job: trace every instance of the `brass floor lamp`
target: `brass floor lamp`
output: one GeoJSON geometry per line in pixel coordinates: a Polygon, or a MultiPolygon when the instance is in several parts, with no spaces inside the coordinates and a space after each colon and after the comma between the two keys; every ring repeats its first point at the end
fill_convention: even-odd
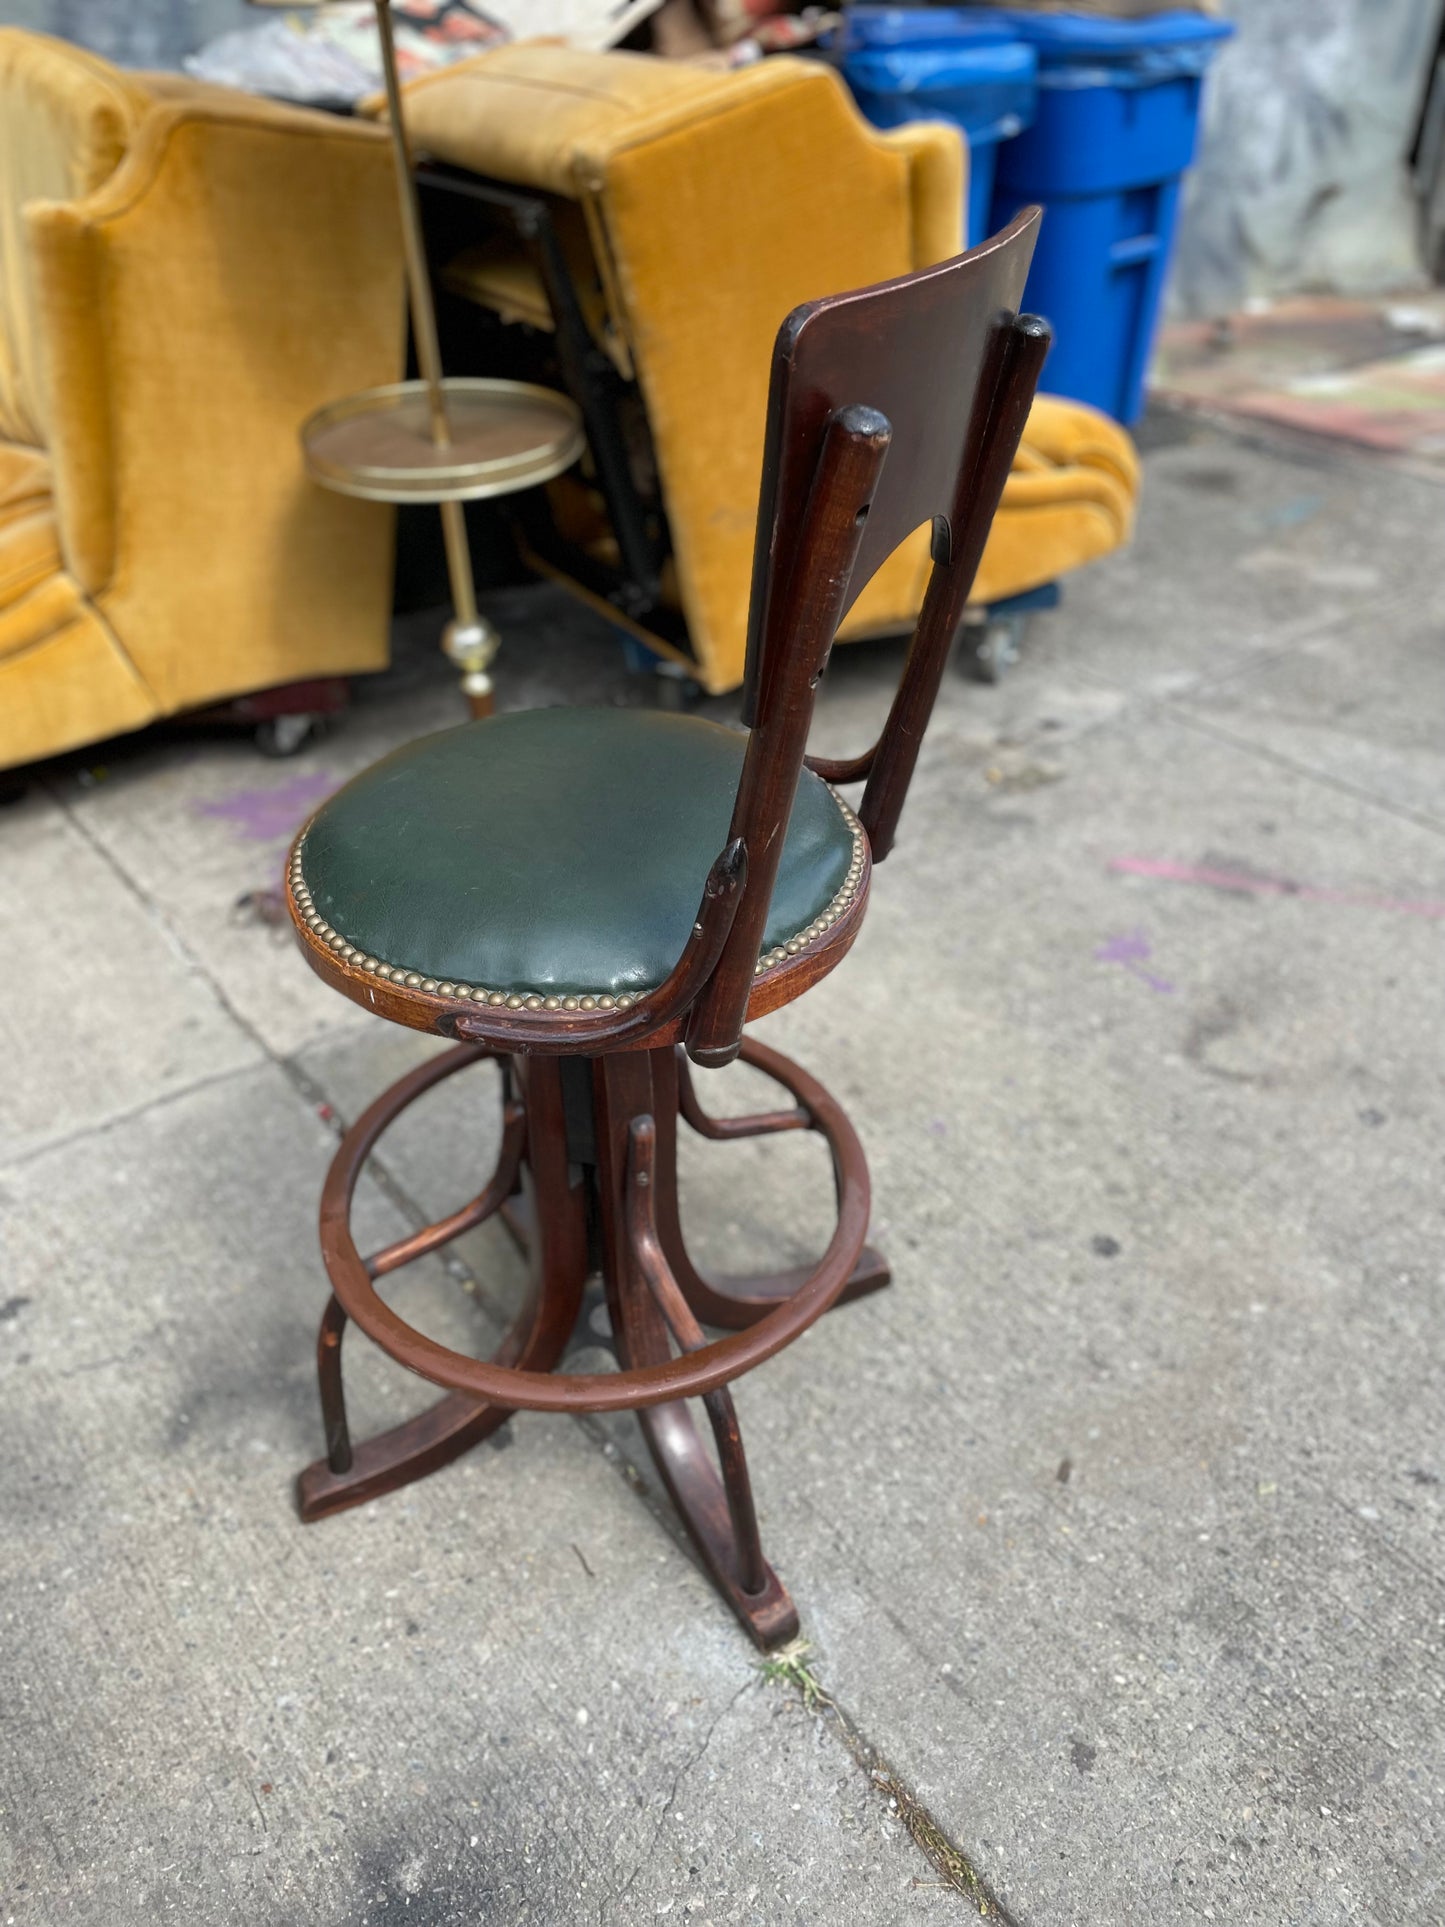
{"type": "Polygon", "coordinates": [[[399,504],[432,501],[440,506],[453,612],[443,634],[443,650],[461,671],[461,687],[474,717],[492,713],[494,697],[490,668],[501,638],[478,609],[462,505],[467,501],[494,498],[544,483],[574,464],[585,446],[579,411],[568,397],[545,387],[502,379],[445,377],[442,373],[434,303],[428,274],[418,196],[405,129],[389,0],[374,0],[399,200],[412,331],[420,379],[377,387],[329,404],[310,417],[301,433],[306,466],[315,480],[343,494],[399,504]]]}

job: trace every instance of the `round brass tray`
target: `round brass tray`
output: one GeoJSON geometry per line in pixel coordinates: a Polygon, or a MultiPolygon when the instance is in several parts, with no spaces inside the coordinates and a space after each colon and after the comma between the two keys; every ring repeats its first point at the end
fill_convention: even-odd
{"type": "Polygon", "coordinates": [[[453,377],[443,381],[450,446],[441,449],[433,442],[427,386],[419,380],[364,391],[323,407],[301,429],[304,455],[309,474],[327,487],[352,496],[392,502],[434,502],[489,498],[539,484],[566,470],[584,450],[580,413],[570,398],[546,387],[500,379],[453,377]]]}

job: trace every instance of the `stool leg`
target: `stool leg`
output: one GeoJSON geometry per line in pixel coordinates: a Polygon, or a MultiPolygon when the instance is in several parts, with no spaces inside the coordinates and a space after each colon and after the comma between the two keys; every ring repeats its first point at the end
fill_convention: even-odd
{"type": "Polygon", "coordinates": [[[318,1381],[328,1468],[333,1474],[344,1475],[352,1469],[353,1456],[345,1405],[344,1387],[341,1366],[341,1347],[348,1316],[333,1293],[323,1314],[318,1333],[317,1350],[318,1381]]]}
{"type": "MultiPolygon", "coordinates": [[[[761,1274],[709,1276],[699,1272],[687,1251],[680,1222],[677,1177],[677,1118],[698,1113],[687,1065],[679,1054],[666,1064],[658,1052],[657,1162],[659,1173],[655,1205],[659,1237],[672,1270],[693,1312],[703,1323],[728,1330],[744,1329],[758,1321],[805,1283],[814,1268],[807,1265],[761,1274]]],[[[884,1255],[866,1244],[834,1308],[889,1285],[892,1272],[884,1255]]],[[[723,1130],[716,1135],[728,1140],[743,1136],[772,1134],[766,1131],[723,1130]]],[[[744,1040],[745,1055],[751,1040],[744,1040]]]]}
{"type": "MultiPolygon", "coordinates": [[[[792,1600],[762,1555],[744,1451],[731,1395],[725,1386],[705,1399],[723,1475],[714,1466],[684,1401],[643,1408],[637,1414],[657,1469],[711,1578],[756,1643],[765,1649],[796,1636],[799,1621],[792,1600]]],[[[672,1355],[667,1323],[644,1277],[628,1227],[627,1179],[632,1119],[650,1114],[657,1095],[654,1080],[663,1060],[671,1061],[670,1051],[619,1053],[596,1062],[595,1083],[598,1186],[605,1279],[618,1354],[625,1367],[658,1362],[672,1355]]]]}
{"type": "Polygon", "coordinates": [[[769,1570],[762,1551],[750,1479],[735,1408],[729,1387],[721,1387],[704,1397],[703,1404],[708,1413],[723,1476],[741,1591],[753,1599],[768,1588],[769,1570]]]}
{"type": "MultiPolygon", "coordinates": [[[[318,1343],[319,1379],[328,1456],[307,1467],[298,1479],[298,1509],[303,1522],[313,1522],[408,1484],[451,1462],[499,1428],[512,1414],[510,1409],[450,1392],[421,1414],[353,1447],[346,1421],[341,1369],[341,1338],[347,1319],[333,1298],[324,1315],[318,1343]]],[[[527,1069],[526,1098],[529,1125],[527,1167],[536,1233],[530,1241],[531,1281],[526,1301],[495,1355],[495,1362],[544,1372],[559,1363],[575,1326],[588,1270],[585,1188],[571,1184],[556,1060],[539,1059],[527,1069]]]]}

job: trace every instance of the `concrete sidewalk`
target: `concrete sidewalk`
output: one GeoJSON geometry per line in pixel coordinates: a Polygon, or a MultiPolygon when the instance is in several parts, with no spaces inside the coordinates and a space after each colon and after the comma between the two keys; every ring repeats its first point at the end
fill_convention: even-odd
{"type": "MultiPolygon", "coordinates": [[[[670,1920],[873,1927],[989,1915],[1034,1927],[1173,1927],[1202,1920],[1419,1927],[1445,1919],[1441,1175],[1445,1127],[1445,676],[1441,486],[1374,460],[1160,418],[1135,549],[1074,581],[999,689],[949,678],[902,830],[853,958],[802,1003],[758,1027],[845,1101],[867,1145],[894,1289],[840,1311],[738,1390],[768,1551],[800,1605],[824,1705],[769,1677],[676,1538],[634,1423],[519,1417],[492,1445],[416,1487],[313,1528],[295,1523],[290,1483],[320,1447],[311,1347],[324,1292],[314,1213],[338,1128],[433,1043],[373,1021],[321,988],[266,912],[290,833],[320,797],[391,744],[456,719],[448,672],[424,647],[315,750],[273,766],[242,742],[175,731],[74,760],[0,817],[6,943],[0,1150],[0,1447],[0,1922],[368,1927],[670,1920]]],[[[687,1167],[690,1236],[730,1268],[807,1259],[824,1236],[830,1200],[817,1144],[694,1145],[687,1167]]],[[[403,1121],[361,1200],[377,1243],[471,1195],[495,1130],[487,1069],[403,1121]]],[[[506,700],[637,700],[605,638],[547,590],[507,597],[506,700]]],[[[399,1286],[403,1309],[449,1343],[484,1346],[520,1285],[506,1237],[491,1226],[399,1286]]],[[[857,748],[887,700],[895,651],[840,649],[820,710],[819,748],[857,748]]],[[[428,1395],[356,1341],[347,1358],[358,1433],[392,1422],[428,1395]]],[[[713,1108],[746,1108],[752,1072],[707,1079],[713,1108]]]]}

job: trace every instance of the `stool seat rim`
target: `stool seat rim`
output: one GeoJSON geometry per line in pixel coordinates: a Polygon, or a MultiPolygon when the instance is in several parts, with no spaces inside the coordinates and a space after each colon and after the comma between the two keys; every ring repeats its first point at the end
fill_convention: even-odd
{"type": "MultiPolygon", "coordinates": [[[[576,998],[568,1009],[561,998],[520,997],[498,1004],[426,987],[418,973],[382,972],[375,959],[346,958],[346,937],[318,919],[305,884],[301,856],[309,822],[293,842],[286,869],[285,902],[304,956],[321,981],[373,1013],[416,1030],[478,1042],[510,1054],[587,1055],[615,1049],[651,1049],[683,1039],[686,1013],[657,1026],[649,1015],[645,999],[596,998],[590,1011],[576,998]]],[[[848,898],[827,926],[759,959],[747,1009],[748,1022],[789,1004],[836,968],[856,941],[868,905],[873,863],[866,834],[859,828],[848,898]]]]}

